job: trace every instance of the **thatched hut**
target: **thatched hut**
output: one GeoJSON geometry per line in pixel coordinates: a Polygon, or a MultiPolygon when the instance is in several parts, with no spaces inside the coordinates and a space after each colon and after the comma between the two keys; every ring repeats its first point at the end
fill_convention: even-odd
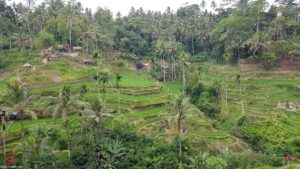
{"type": "Polygon", "coordinates": [[[27,69],[31,69],[32,67],[32,65],[28,63],[27,63],[23,65],[23,68],[27,69]]]}
{"type": "Polygon", "coordinates": [[[74,48],[73,46],[73,52],[79,52],[77,53],[83,52],[83,48],[79,46],[75,46],[74,48]]]}
{"type": "Polygon", "coordinates": [[[84,64],[87,65],[94,65],[95,63],[94,59],[92,57],[86,56],[84,58],[83,56],[83,60],[82,58],[84,64]]]}
{"type": "Polygon", "coordinates": [[[63,52],[64,53],[69,51],[69,50],[66,46],[62,45],[57,45],[57,48],[59,52],[63,52]]]}
{"type": "Polygon", "coordinates": [[[48,58],[48,60],[58,60],[59,58],[57,54],[51,54],[48,58]]]}

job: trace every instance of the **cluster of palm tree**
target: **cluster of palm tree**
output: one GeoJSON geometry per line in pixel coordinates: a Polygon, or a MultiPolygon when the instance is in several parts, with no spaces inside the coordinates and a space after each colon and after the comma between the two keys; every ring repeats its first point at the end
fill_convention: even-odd
{"type": "MultiPolygon", "coordinates": [[[[95,76],[97,82],[101,85],[103,96],[101,100],[97,99],[92,103],[82,100],[85,94],[88,90],[87,86],[84,84],[81,85],[79,92],[79,94],[72,95],[72,91],[70,86],[64,86],[60,91],[58,96],[45,96],[40,98],[40,102],[46,103],[45,107],[46,107],[43,113],[43,117],[47,117],[50,116],[54,117],[54,123],[58,117],[62,117],[63,121],[62,125],[66,128],[67,134],[68,156],[71,159],[71,152],[72,148],[71,141],[71,129],[72,125],[69,119],[70,112],[76,112],[80,113],[84,117],[88,117],[92,119],[96,122],[98,122],[103,119],[110,116],[106,111],[105,103],[106,85],[109,80],[109,76],[107,72],[101,72],[95,76]]],[[[25,166],[25,154],[32,153],[36,153],[30,151],[35,151],[40,152],[41,144],[43,144],[48,138],[45,133],[44,129],[48,131],[47,127],[43,125],[43,128],[38,127],[37,130],[31,129],[30,130],[37,135],[41,134],[43,137],[36,136],[34,142],[26,142],[25,136],[26,132],[23,122],[25,114],[29,112],[25,110],[25,106],[29,103],[29,100],[33,97],[29,93],[27,89],[21,86],[17,83],[12,84],[8,84],[9,93],[7,102],[14,108],[8,111],[12,112],[16,111],[17,115],[15,120],[20,120],[21,124],[21,143],[20,147],[22,156],[22,161],[25,166]],[[31,147],[36,145],[36,148],[31,147]]],[[[115,87],[120,94],[120,84],[122,77],[118,72],[115,77],[116,81],[115,87]]],[[[5,142],[5,128],[8,126],[3,126],[2,131],[3,140],[2,142],[3,154],[6,155],[5,142]]],[[[5,117],[2,117],[2,125],[11,125],[12,121],[5,123],[5,117]]],[[[120,98],[118,111],[121,112],[120,103],[120,98]]]]}

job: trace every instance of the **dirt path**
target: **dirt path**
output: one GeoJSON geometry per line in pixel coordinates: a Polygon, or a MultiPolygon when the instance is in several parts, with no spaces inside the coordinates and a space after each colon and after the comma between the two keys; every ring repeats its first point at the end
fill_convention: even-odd
{"type": "Polygon", "coordinates": [[[0,76],[0,81],[4,80],[10,76],[11,76],[11,73],[9,72],[3,72],[5,73],[1,73],[0,76]]]}
{"type": "Polygon", "coordinates": [[[82,78],[76,79],[65,81],[56,82],[48,83],[44,83],[34,84],[30,85],[30,88],[33,89],[37,89],[41,88],[50,87],[57,86],[65,84],[72,84],[84,82],[89,82],[94,80],[93,78],[89,77],[84,77],[82,78]]]}
{"type": "Polygon", "coordinates": [[[63,81],[59,75],[55,74],[51,75],[52,80],[56,83],[62,82],[63,81]]]}

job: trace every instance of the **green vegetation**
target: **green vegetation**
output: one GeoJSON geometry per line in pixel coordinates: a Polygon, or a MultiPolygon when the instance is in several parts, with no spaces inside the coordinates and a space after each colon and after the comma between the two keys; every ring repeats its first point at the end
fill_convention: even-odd
{"type": "Polygon", "coordinates": [[[1,141],[0,166],[30,168],[139,168],[168,169],[185,168],[198,169],[299,168],[300,146],[300,59],[300,6],[296,0],[279,0],[270,5],[264,0],[242,1],[230,1],[228,5],[221,5],[212,0],[209,11],[205,0],[195,4],[187,4],[174,11],[168,7],[164,13],[132,8],[127,16],[122,16],[119,12],[114,19],[110,9],[99,8],[93,13],[90,8],[83,10],[82,4],[72,0],[65,2],[60,0],[48,1],[36,5],[34,0],[19,3],[0,1],[0,104],[1,141]]]}

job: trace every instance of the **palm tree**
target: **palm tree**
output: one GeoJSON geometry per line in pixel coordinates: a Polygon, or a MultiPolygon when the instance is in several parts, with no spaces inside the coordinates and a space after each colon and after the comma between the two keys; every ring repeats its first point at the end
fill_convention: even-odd
{"type": "MultiPolygon", "coordinates": [[[[225,101],[226,111],[228,111],[228,85],[227,87],[228,79],[228,66],[226,65],[226,72],[227,72],[226,76],[226,80],[225,84],[226,82],[225,91],[225,101]]],[[[230,53],[225,53],[223,56],[224,59],[226,64],[228,64],[229,64],[230,60],[232,56],[231,57],[230,53]]]]}
{"type": "Polygon", "coordinates": [[[155,50],[158,55],[162,57],[163,61],[163,80],[165,83],[166,79],[166,76],[165,63],[166,49],[167,51],[166,47],[166,43],[165,40],[161,40],[163,39],[157,41],[155,46],[155,50]]]}
{"type": "Polygon", "coordinates": [[[85,93],[86,94],[88,91],[87,85],[83,83],[80,87],[79,94],[80,92],[80,97],[83,97],[85,93]]]}
{"type": "MultiPolygon", "coordinates": [[[[120,82],[123,77],[118,73],[117,73],[115,77],[116,83],[116,87],[118,91],[119,96],[120,94],[120,82]]],[[[118,100],[118,108],[119,114],[121,112],[120,107],[120,96],[117,97],[119,97],[118,100]]]]}
{"type": "Polygon", "coordinates": [[[67,130],[67,134],[68,138],[67,143],[68,141],[68,155],[69,159],[71,156],[71,152],[70,133],[70,126],[68,118],[68,113],[71,105],[79,105],[77,99],[76,101],[76,97],[71,97],[71,90],[70,86],[63,86],[62,90],[60,92],[58,97],[54,97],[48,96],[50,97],[45,97],[41,100],[48,101],[46,102],[51,104],[45,109],[44,114],[51,113],[53,112],[54,117],[56,117],[58,113],[61,113],[62,119],[63,117],[64,125],[66,126],[67,130]]]}
{"type": "Polygon", "coordinates": [[[293,62],[293,59],[295,55],[296,55],[300,56],[300,49],[299,40],[297,39],[291,39],[293,40],[288,40],[288,41],[290,44],[291,48],[289,52],[288,51],[289,56],[290,54],[291,56],[290,62],[293,62]]]}
{"type": "Polygon", "coordinates": [[[91,29],[87,31],[82,33],[80,37],[79,37],[77,41],[82,43],[86,48],[87,54],[89,51],[89,45],[91,42],[95,45],[93,46],[96,46],[97,39],[96,34],[93,29],[89,28],[91,29]]]}
{"type": "Polygon", "coordinates": [[[181,140],[182,125],[182,121],[188,113],[192,112],[196,112],[198,116],[203,114],[200,111],[200,110],[190,103],[189,99],[184,96],[185,95],[180,95],[179,97],[178,95],[172,107],[172,111],[176,112],[175,113],[175,119],[174,132],[179,142],[179,154],[181,155],[182,151],[181,140]]]}
{"type": "Polygon", "coordinates": [[[67,134],[68,150],[68,154],[69,160],[71,157],[71,151],[70,134],[69,122],[67,116],[68,118],[68,110],[70,102],[71,92],[70,86],[64,86],[60,94],[62,113],[62,116],[66,126],[67,130],[67,134]]]}
{"type": "Polygon", "coordinates": [[[26,45],[30,44],[30,36],[28,34],[22,33],[15,33],[12,37],[13,40],[16,46],[18,46],[19,51],[21,48],[25,48],[26,46],[26,45]]]}
{"type": "Polygon", "coordinates": [[[179,152],[180,156],[182,154],[181,139],[181,120],[183,119],[184,111],[183,104],[183,100],[182,96],[179,96],[176,100],[174,104],[174,109],[176,113],[176,123],[175,130],[174,130],[179,142],[179,152]]]}
{"type": "Polygon", "coordinates": [[[5,133],[6,135],[5,130],[6,123],[5,120],[5,113],[7,112],[0,110],[1,116],[0,114],[1,118],[1,122],[2,126],[1,125],[2,140],[2,152],[4,157],[3,160],[4,158],[4,163],[2,164],[6,165],[6,137],[5,133]]]}
{"type": "Polygon", "coordinates": [[[186,86],[186,71],[185,73],[186,69],[185,71],[187,64],[188,66],[188,61],[187,63],[189,56],[186,52],[182,51],[180,54],[180,61],[182,69],[182,76],[183,90],[183,94],[185,94],[186,86]]]}
{"type": "Polygon", "coordinates": [[[24,165],[24,152],[23,147],[24,149],[24,143],[25,133],[23,121],[24,113],[24,108],[27,103],[30,99],[31,97],[25,89],[16,82],[13,84],[7,84],[8,86],[8,92],[11,103],[17,107],[17,111],[16,112],[20,118],[21,122],[21,129],[22,133],[21,137],[22,149],[22,162],[24,165]]]}
{"type": "Polygon", "coordinates": [[[54,151],[50,146],[50,144],[57,140],[57,129],[52,126],[48,124],[40,124],[42,125],[37,125],[30,128],[30,139],[27,139],[25,143],[25,148],[24,146],[26,157],[26,162],[29,168],[47,168],[51,166],[56,169],[55,162],[56,160],[53,153],[54,151]],[[47,158],[47,160],[43,160],[43,158],[47,158]]]}
{"type": "Polygon", "coordinates": [[[268,33],[262,32],[256,32],[252,37],[242,44],[244,46],[248,45],[249,47],[250,45],[250,51],[252,51],[254,57],[256,55],[261,56],[264,49],[269,49],[270,44],[271,46],[270,37],[269,39],[270,35],[268,33]]]}
{"type": "Polygon", "coordinates": [[[105,140],[104,143],[103,148],[104,146],[106,151],[102,151],[104,152],[102,154],[105,160],[104,163],[104,168],[115,169],[117,168],[115,166],[120,163],[120,158],[125,155],[125,150],[124,146],[120,141],[116,140],[105,140]]]}
{"type": "Polygon", "coordinates": [[[103,103],[103,112],[107,111],[106,110],[105,96],[106,92],[106,84],[109,80],[109,76],[108,72],[104,71],[102,71],[100,72],[95,77],[94,75],[94,79],[95,79],[99,82],[97,83],[102,83],[103,99],[102,97],[103,103]]]}

